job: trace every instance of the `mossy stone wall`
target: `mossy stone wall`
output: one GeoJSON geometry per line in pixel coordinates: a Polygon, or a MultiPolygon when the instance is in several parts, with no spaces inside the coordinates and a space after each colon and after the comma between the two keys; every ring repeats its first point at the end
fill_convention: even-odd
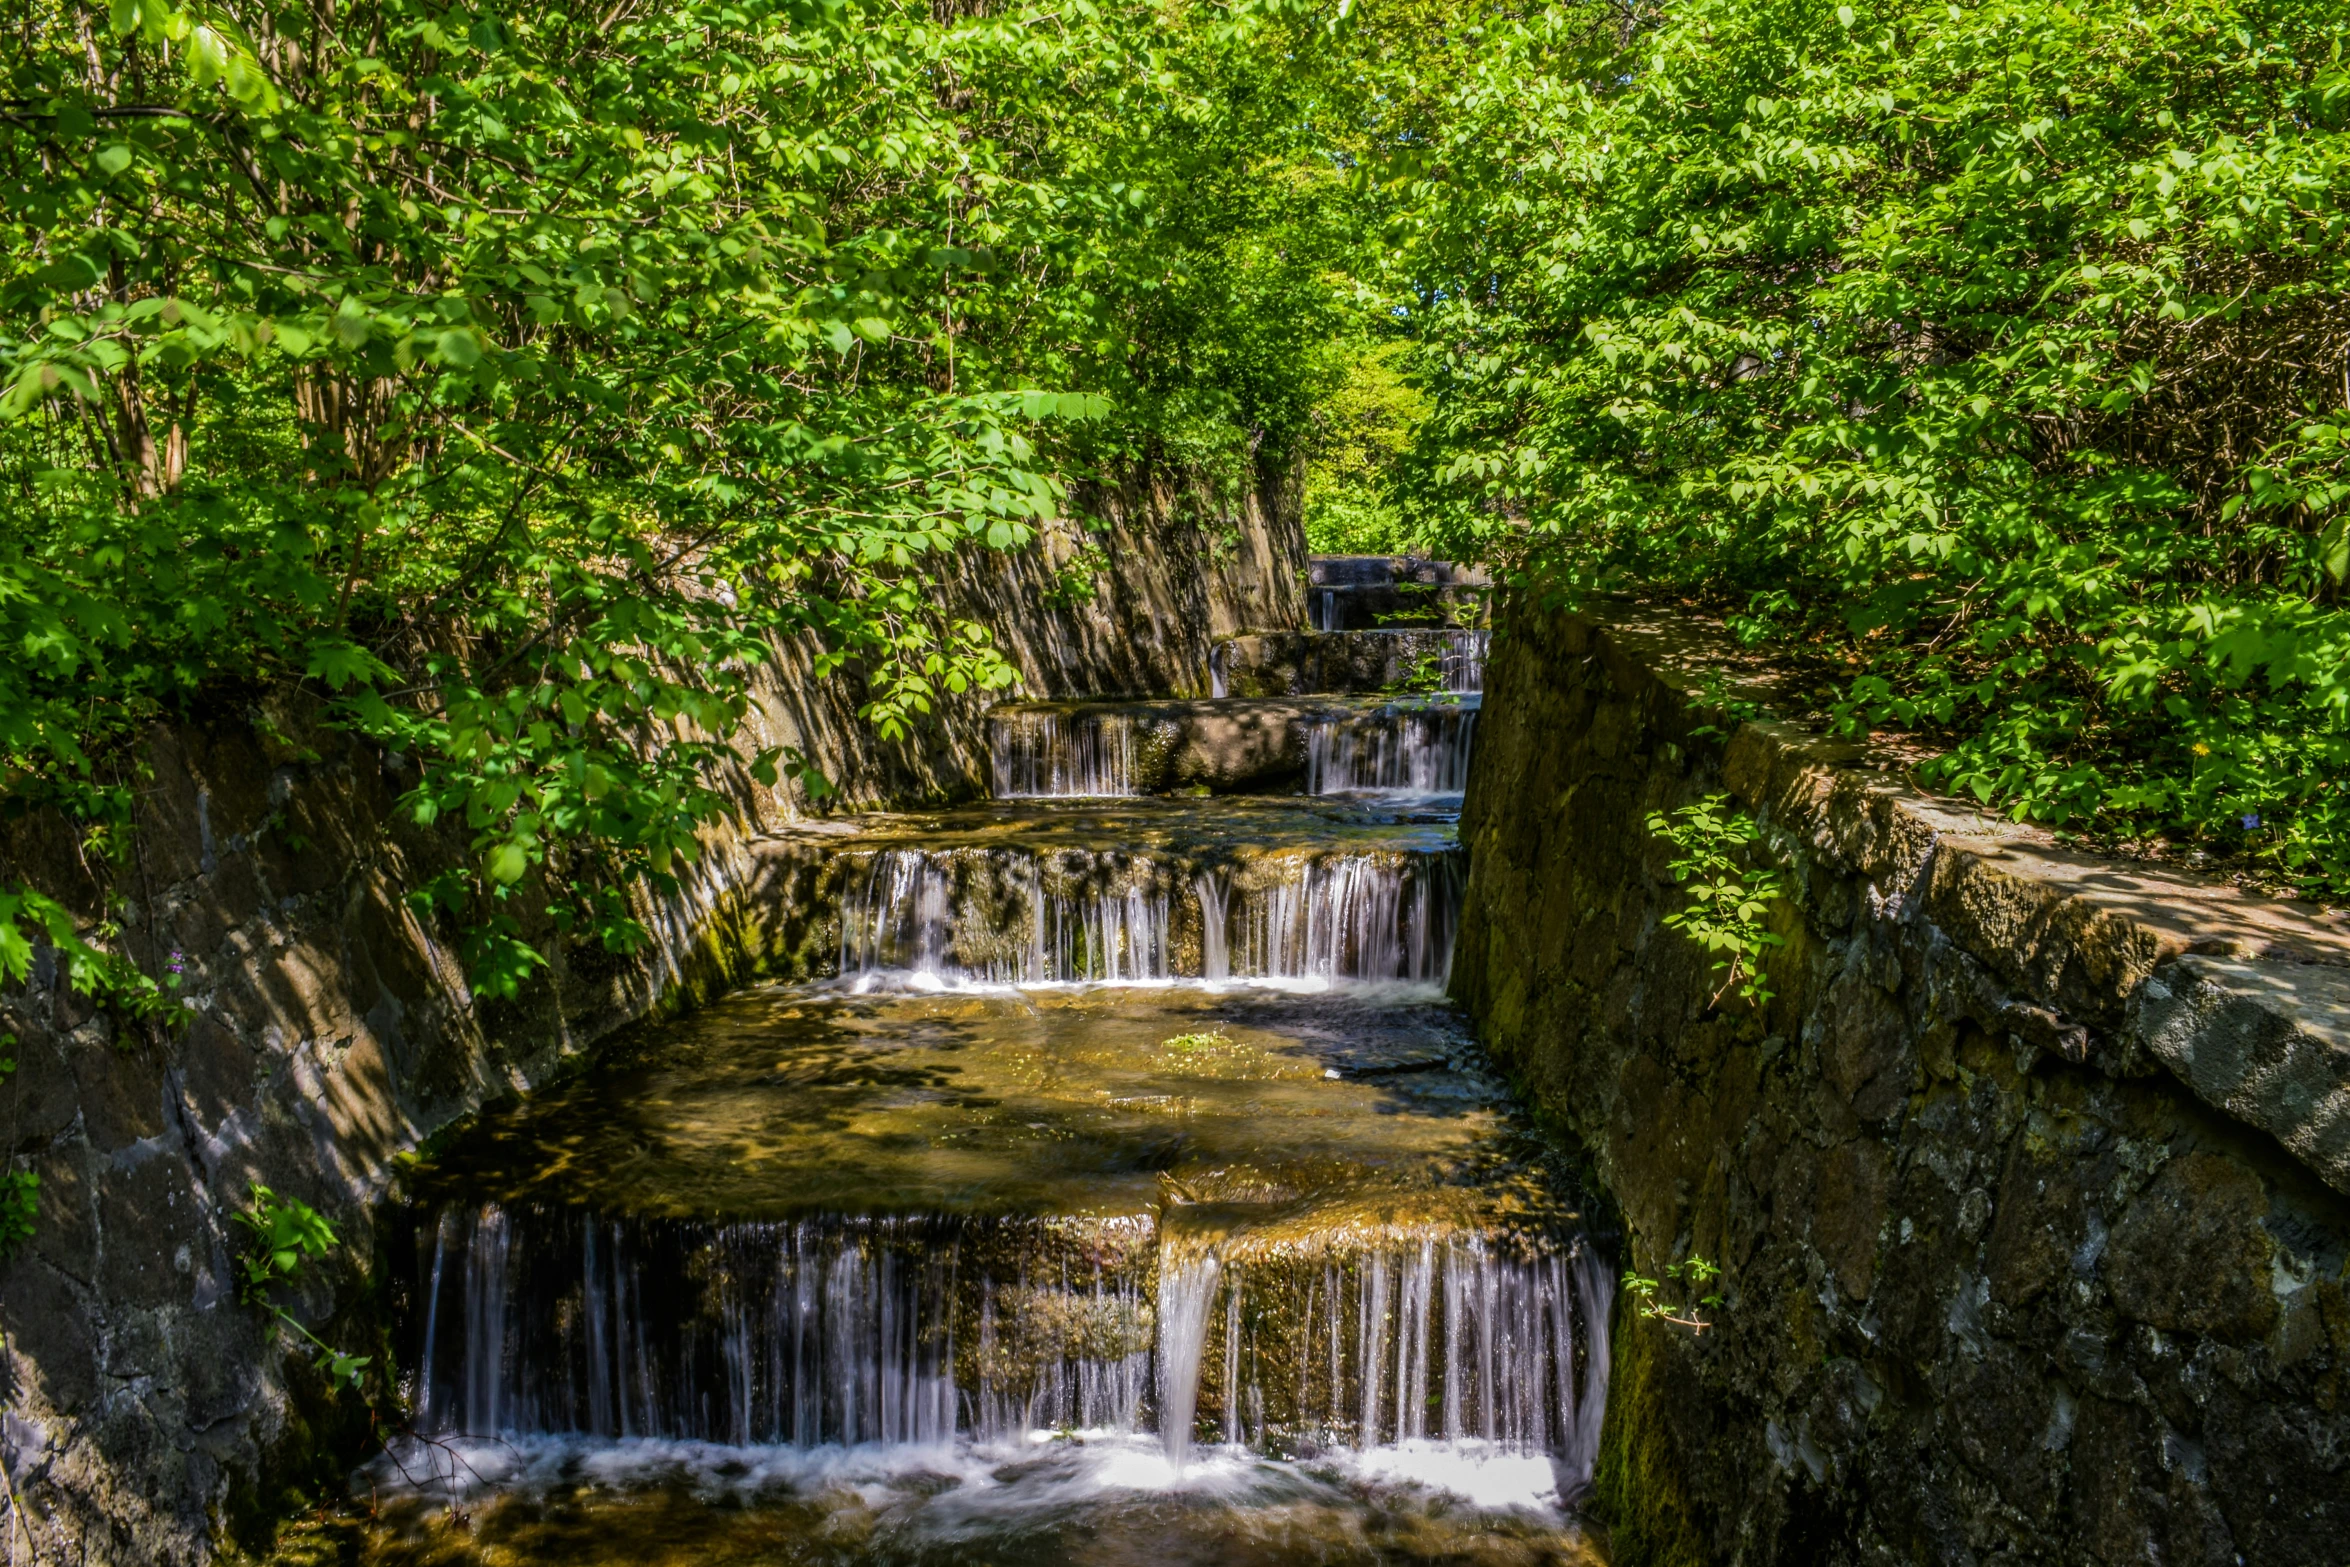
{"type": "Polygon", "coordinates": [[[1626,607],[1583,616],[1518,608],[1496,638],[1464,823],[1472,867],[1453,987],[1506,1070],[1580,1149],[1620,1219],[1619,1260],[1649,1276],[1694,1253],[1721,1264],[1723,1302],[1702,1332],[1618,1310],[1611,1399],[1595,1500],[1619,1567],[1917,1562],[2310,1566],[2341,1561],[2350,1530],[2350,1203],[2334,1148],[2350,1051],[2350,944],[2338,922],[2154,868],[2105,862],[1904,786],[1892,755],[1730,715],[1724,701],[1771,701],[1770,669],[1700,624],[1626,607]],[[1694,944],[1659,920],[1683,901],[1645,817],[1719,791],[1756,816],[1797,893],[1774,910],[1769,1004],[1709,1003],[1719,982],[1694,944]],[[2225,981],[2228,999],[2187,1013],[2176,998],[2225,981]]]}

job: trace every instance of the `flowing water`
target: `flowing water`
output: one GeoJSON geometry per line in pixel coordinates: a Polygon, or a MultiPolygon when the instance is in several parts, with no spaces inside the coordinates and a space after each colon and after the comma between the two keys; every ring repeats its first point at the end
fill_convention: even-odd
{"type": "Polygon", "coordinates": [[[1480,698],[1463,697],[1430,701],[1396,702],[1367,713],[1320,716],[1309,722],[1306,790],[1310,795],[1369,794],[1431,797],[1463,794],[1480,698]]]}
{"type": "Polygon", "coordinates": [[[360,1476],[370,1510],[342,1551],[377,1563],[1598,1562],[1572,1508],[1590,1479],[1607,1389],[1611,1273],[1571,1204],[1570,1188],[1442,996],[1464,869],[1452,827],[1475,707],[1385,704],[1307,733],[1309,797],[1107,800],[1134,752],[1103,725],[1055,764],[998,771],[1037,800],[836,824],[776,852],[824,857],[801,919],[834,926],[838,972],[807,985],[760,987],[618,1042],[569,1079],[492,1110],[408,1176],[407,1230],[391,1244],[413,1428],[360,1476]]]}

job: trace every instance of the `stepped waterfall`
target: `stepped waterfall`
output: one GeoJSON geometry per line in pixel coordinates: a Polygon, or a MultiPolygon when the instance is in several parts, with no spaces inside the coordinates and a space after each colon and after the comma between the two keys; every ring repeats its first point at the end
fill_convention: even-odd
{"type": "Polygon", "coordinates": [[[748,991],[642,1035],[577,1077],[500,1107],[412,1173],[403,1293],[416,1428],[379,1465],[380,1484],[453,1503],[678,1484],[761,1508],[784,1496],[897,1542],[860,1560],[962,1560],[1041,1541],[1239,1530],[1254,1561],[1264,1528],[1304,1506],[1330,1540],[1360,1535],[1371,1496],[1433,1540],[1500,1529],[1550,1561],[1593,1470],[1607,1391],[1612,1269],[1443,992],[1467,871],[1454,826],[1474,738],[1483,633],[1450,633],[1443,693],[1003,710],[992,727],[995,802],[924,816],[866,817],[786,847],[809,858],[809,928],[830,933],[831,974],[748,991]],[[1220,766],[1237,733],[1292,794],[1167,794],[1174,768],[1220,766]]]}

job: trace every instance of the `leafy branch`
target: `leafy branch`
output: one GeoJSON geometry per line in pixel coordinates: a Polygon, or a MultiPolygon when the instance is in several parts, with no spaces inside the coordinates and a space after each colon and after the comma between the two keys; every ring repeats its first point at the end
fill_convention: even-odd
{"type": "Polygon", "coordinates": [[[1724,977],[1708,1005],[1716,1007],[1735,985],[1741,998],[1759,1007],[1773,997],[1760,970],[1761,954],[1784,941],[1762,923],[1772,903],[1785,893],[1784,878],[1775,868],[1746,866],[1742,861],[1759,840],[1760,830],[1750,814],[1729,812],[1727,795],[1717,794],[1670,813],[1650,813],[1646,829],[1682,851],[1667,867],[1676,885],[1686,883],[1690,904],[1663,917],[1664,924],[1684,932],[1715,958],[1711,971],[1724,977]]]}
{"type": "Polygon", "coordinates": [[[1622,1288],[1633,1303],[1637,1315],[1643,1319],[1658,1320],[1700,1332],[1712,1325],[1701,1313],[1721,1307],[1725,1298],[1717,1292],[1698,1295],[1722,1270],[1701,1255],[1694,1255],[1666,1266],[1663,1280],[1643,1276],[1628,1268],[1622,1277],[1622,1288]],[[1660,1296],[1668,1281],[1678,1283],[1689,1299],[1678,1307],[1660,1296]]]}
{"type": "MultiPolygon", "coordinates": [[[[39,1177],[35,1171],[11,1169],[0,1172],[0,1262],[13,1257],[33,1235],[38,1212],[39,1177]]],[[[19,1041],[14,1034],[0,1034],[0,1081],[12,1078],[19,1067],[14,1052],[19,1041]]]]}
{"type": "Polygon", "coordinates": [[[252,1185],[250,1206],[233,1217],[252,1234],[252,1247],[238,1263],[240,1299],[269,1313],[276,1323],[291,1329],[318,1351],[313,1365],[339,1387],[356,1388],[372,1357],[350,1355],[323,1340],[269,1296],[274,1287],[294,1280],[305,1260],[324,1257],[342,1243],[330,1221],[300,1199],[282,1198],[257,1181],[252,1185]]]}

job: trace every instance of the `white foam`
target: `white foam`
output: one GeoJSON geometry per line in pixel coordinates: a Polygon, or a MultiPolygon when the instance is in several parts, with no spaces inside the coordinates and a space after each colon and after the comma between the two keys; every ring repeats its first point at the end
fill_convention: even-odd
{"type": "Polygon", "coordinates": [[[1332,978],[1326,975],[1287,976],[1165,977],[1031,981],[1016,984],[906,969],[876,969],[792,990],[828,989],[855,996],[906,994],[1016,997],[1032,993],[1084,993],[1122,991],[1195,991],[1213,994],[1260,992],[1300,995],[1343,994],[1351,998],[1408,1004],[1440,1001],[1447,995],[1443,984],[1422,980],[1332,978]]]}
{"type": "Polygon", "coordinates": [[[1551,1460],[1478,1441],[1410,1441],[1361,1452],[1338,1450],[1302,1460],[1273,1460],[1236,1445],[1200,1445],[1178,1464],[1155,1435],[1107,1431],[1035,1431],[1009,1444],[732,1445],[680,1440],[541,1435],[497,1439],[459,1438],[427,1443],[406,1437],[357,1473],[357,1493],[471,1505],[498,1495],[528,1496],[584,1486],[614,1492],[682,1485],[708,1500],[852,1493],[871,1509],[917,1507],[933,1515],[930,1526],[952,1531],[984,1521],[1066,1510],[1115,1493],[1185,1493],[1245,1506],[1274,1494],[1358,1493],[1364,1485],[1443,1496],[1487,1512],[1560,1513],[1560,1500],[1551,1460]]]}
{"type": "Polygon", "coordinates": [[[1550,1456],[1510,1451],[1482,1441],[1447,1442],[1416,1439],[1352,1455],[1349,1468],[1367,1480],[1410,1484],[1460,1497],[1480,1509],[1553,1511],[1560,1505],[1556,1473],[1550,1456]]]}

